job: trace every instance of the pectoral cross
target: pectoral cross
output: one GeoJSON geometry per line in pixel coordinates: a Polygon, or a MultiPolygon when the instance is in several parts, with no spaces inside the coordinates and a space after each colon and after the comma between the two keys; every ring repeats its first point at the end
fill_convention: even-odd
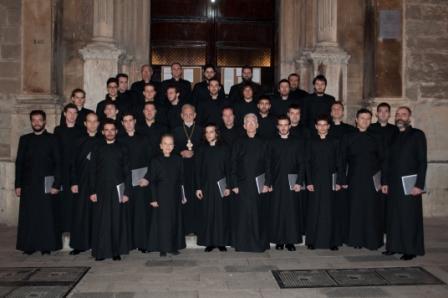
{"type": "Polygon", "coordinates": [[[190,151],[192,151],[193,147],[193,144],[189,138],[188,141],[186,145],[187,149],[190,151]]]}

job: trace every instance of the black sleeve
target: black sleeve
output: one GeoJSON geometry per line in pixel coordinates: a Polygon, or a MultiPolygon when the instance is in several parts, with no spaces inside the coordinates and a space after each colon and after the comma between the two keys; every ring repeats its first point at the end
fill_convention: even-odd
{"type": "Polygon", "coordinates": [[[52,145],[49,146],[51,146],[52,154],[54,169],[54,175],[55,179],[54,180],[53,187],[57,189],[60,189],[61,183],[61,173],[62,175],[61,168],[61,161],[62,163],[61,157],[61,153],[60,146],[58,146],[58,142],[56,138],[52,136],[52,145]]]}
{"type": "Polygon", "coordinates": [[[21,136],[19,140],[18,149],[17,155],[15,163],[15,188],[21,188],[23,183],[23,178],[24,164],[26,148],[26,141],[24,136],[21,136]]]}
{"type": "Polygon", "coordinates": [[[417,131],[416,144],[415,144],[417,151],[417,156],[416,156],[418,164],[417,175],[417,180],[415,186],[423,190],[425,186],[426,175],[427,165],[427,143],[425,134],[421,131],[417,131]]]}

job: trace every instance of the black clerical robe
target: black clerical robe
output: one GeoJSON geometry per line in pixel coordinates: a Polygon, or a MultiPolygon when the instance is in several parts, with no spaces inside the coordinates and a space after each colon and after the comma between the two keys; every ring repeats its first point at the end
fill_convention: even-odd
{"type": "Polygon", "coordinates": [[[234,103],[233,106],[234,111],[235,119],[234,121],[237,126],[243,127],[244,123],[244,116],[250,113],[252,113],[256,115],[258,112],[257,103],[253,100],[249,102],[248,102],[244,100],[241,100],[234,103]]]}
{"type": "Polygon", "coordinates": [[[299,100],[298,100],[294,98],[289,95],[286,99],[284,99],[279,95],[275,95],[271,97],[271,108],[270,113],[275,116],[287,115],[289,107],[293,104],[299,104],[299,100]]]}
{"type": "Polygon", "coordinates": [[[161,139],[162,135],[167,133],[168,132],[168,128],[164,125],[158,122],[154,122],[149,126],[146,122],[147,121],[137,124],[136,130],[138,134],[142,135],[148,138],[150,144],[154,150],[155,154],[160,153],[159,146],[161,139]]]}
{"type": "Polygon", "coordinates": [[[259,84],[255,82],[251,81],[243,81],[243,82],[236,84],[232,86],[229,92],[228,98],[231,104],[234,104],[240,101],[243,101],[243,90],[245,85],[248,84],[252,86],[254,99],[257,100],[262,94],[262,86],[259,84]]]}
{"type": "Polygon", "coordinates": [[[45,177],[52,176],[54,177],[53,187],[59,190],[61,182],[61,173],[60,154],[56,137],[45,130],[40,136],[33,133],[27,134],[20,137],[17,156],[15,164],[15,188],[21,188],[19,209],[16,248],[19,250],[28,252],[37,251],[52,251],[62,249],[62,241],[60,231],[56,223],[55,204],[58,199],[57,195],[45,194],[45,177]]]}
{"type": "Polygon", "coordinates": [[[174,153],[179,155],[181,151],[188,150],[187,144],[189,135],[191,138],[191,142],[193,145],[192,150],[194,153],[192,158],[183,158],[183,171],[184,177],[183,177],[185,193],[187,199],[187,203],[183,205],[184,230],[187,235],[192,233],[197,234],[200,228],[201,222],[200,223],[201,206],[201,202],[196,198],[194,188],[194,178],[195,152],[202,144],[203,128],[196,123],[189,127],[183,124],[174,129],[173,133],[175,144],[174,153]]]}
{"type": "Polygon", "coordinates": [[[219,126],[222,124],[222,109],[226,106],[226,102],[223,98],[211,99],[211,97],[199,102],[197,110],[198,118],[198,122],[201,126],[205,126],[208,123],[213,123],[219,126]]]}
{"type": "MultiPolygon", "coordinates": [[[[82,108],[78,110],[78,115],[76,119],[76,126],[82,130],[85,131],[85,127],[84,123],[86,119],[87,114],[88,114],[94,111],[91,110],[83,107],[82,108]]],[[[65,124],[66,123],[66,119],[64,115],[64,111],[63,113],[62,111],[60,119],[60,124],[61,126],[65,124]]]]}
{"type": "Polygon", "coordinates": [[[166,108],[166,112],[167,126],[170,131],[173,132],[175,128],[176,128],[182,125],[183,121],[181,117],[182,107],[185,103],[184,99],[183,101],[179,100],[179,102],[175,105],[168,103],[166,108]]]}
{"type": "MultiPolygon", "coordinates": [[[[306,244],[314,246],[316,248],[327,249],[333,247],[342,245],[342,238],[339,221],[341,220],[339,212],[338,203],[335,199],[337,194],[332,188],[332,175],[336,174],[336,177],[345,174],[341,169],[341,159],[339,149],[339,142],[335,139],[327,135],[323,140],[318,136],[311,137],[307,143],[307,165],[306,167],[307,185],[314,185],[314,192],[309,192],[306,240],[306,244]]],[[[341,182],[335,181],[339,184],[341,182]]]]}
{"type": "Polygon", "coordinates": [[[301,217],[303,216],[299,199],[300,193],[290,189],[288,175],[297,175],[296,183],[301,185],[304,180],[305,166],[305,157],[304,142],[290,137],[283,139],[278,136],[269,142],[269,148],[268,155],[273,191],[271,195],[269,207],[270,214],[269,227],[269,238],[270,242],[280,244],[292,244],[301,243],[303,230],[301,217]]]}
{"type": "Polygon", "coordinates": [[[321,115],[326,115],[330,118],[331,108],[332,104],[335,102],[335,98],[333,96],[326,94],[319,96],[315,93],[310,95],[304,99],[304,105],[302,113],[302,120],[305,125],[312,130],[315,130],[314,126],[314,122],[317,117],[321,115]]]}
{"type": "Polygon", "coordinates": [[[164,80],[161,85],[162,93],[165,98],[166,94],[166,91],[169,86],[176,86],[180,94],[179,98],[184,102],[187,103],[191,103],[191,82],[188,81],[183,79],[175,80],[174,78],[170,78],[172,79],[164,80]]]}
{"type": "Polygon", "coordinates": [[[389,186],[388,206],[387,237],[386,247],[388,251],[412,255],[425,255],[422,205],[422,196],[405,195],[402,185],[402,177],[409,175],[417,175],[415,186],[423,190],[425,187],[425,183],[427,164],[427,150],[425,134],[421,130],[409,127],[404,131],[399,133],[392,144],[388,161],[388,168],[387,183],[389,186]]]}
{"type": "Polygon", "coordinates": [[[71,185],[78,185],[78,193],[73,195],[72,211],[72,221],[70,233],[70,247],[77,250],[84,251],[91,248],[91,229],[92,203],[90,200],[90,186],[89,177],[92,165],[91,160],[92,153],[97,144],[102,140],[99,135],[92,137],[87,135],[78,139],[75,150],[75,155],[73,165],[71,168],[71,185]]]}
{"type": "Polygon", "coordinates": [[[305,98],[310,94],[304,90],[298,88],[296,89],[291,89],[290,92],[290,97],[297,101],[300,107],[303,108],[303,104],[304,98],[305,98]]]}
{"type": "MultiPolygon", "coordinates": [[[[210,92],[208,88],[208,82],[205,80],[198,83],[196,83],[193,89],[191,96],[191,104],[195,105],[197,107],[202,102],[207,101],[210,97],[210,92]]],[[[225,99],[225,94],[223,86],[222,85],[218,95],[220,99],[225,99]]]]}
{"type": "Polygon", "coordinates": [[[277,117],[273,116],[274,115],[269,114],[263,117],[261,114],[257,113],[258,123],[259,126],[257,132],[258,136],[266,140],[270,140],[278,136],[277,129],[277,117]]]}
{"type": "Polygon", "coordinates": [[[232,128],[228,128],[224,125],[223,124],[220,128],[220,133],[221,141],[231,149],[235,141],[244,134],[245,134],[245,132],[243,128],[239,126],[232,126],[232,128]]]}
{"type": "MultiPolygon", "coordinates": [[[[147,238],[149,230],[150,218],[150,210],[149,206],[150,198],[150,191],[149,186],[144,187],[132,185],[129,203],[130,223],[130,227],[132,235],[132,248],[146,249],[147,243],[147,238]]],[[[131,171],[147,167],[147,171],[144,178],[149,181],[149,169],[151,160],[155,154],[155,149],[150,144],[149,140],[145,137],[136,133],[132,136],[126,134],[120,137],[119,141],[127,145],[129,154],[129,167],[131,171]]]]}
{"type": "Polygon", "coordinates": [[[232,188],[239,188],[239,193],[236,197],[236,211],[237,223],[235,233],[235,237],[233,245],[236,251],[262,252],[269,248],[268,232],[269,222],[269,194],[259,194],[257,189],[256,178],[265,173],[265,186],[270,186],[270,171],[267,151],[268,146],[266,141],[256,136],[251,138],[246,135],[238,139],[233,146],[231,162],[232,188]]]}
{"type": "Polygon", "coordinates": [[[54,134],[58,141],[58,147],[60,151],[61,161],[61,191],[59,195],[59,200],[57,201],[58,207],[57,217],[59,226],[62,232],[70,232],[71,228],[73,209],[72,211],[73,195],[71,191],[71,170],[75,156],[76,150],[75,152],[77,140],[81,137],[83,133],[76,125],[70,128],[65,125],[55,127],[54,134]]]}
{"type": "Polygon", "coordinates": [[[341,183],[348,186],[349,214],[349,227],[347,243],[349,246],[360,247],[364,247],[373,250],[377,249],[383,245],[383,218],[382,220],[383,208],[379,195],[375,188],[373,180],[373,176],[379,171],[387,173],[385,162],[385,154],[383,144],[374,136],[368,132],[357,131],[357,132],[343,136],[341,152],[344,169],[348,166],[348,173],[345,180],[344,175],[341,183]]]}
{"type": "MultiPolygon", "coordinates": [[[[195,190],[202,190],[203,195],[201,212],[201,227],[198,233],[197,244],[204,246],[225,246],[230,245],[230,240],[229,197],[221,197],[220,191],[218,185],[218,181],[225,178],[227,183],[230,183],[230,151],[228,147],[222,144],[216,144],[214,147],[207,144],[197,150],[195,170],[195,190]]],[[[226,187],[230,190],[230,185],[226,187]]]]}
{"type": "Polygon", "coordinates": [[[109,258],[123,254],[127,254],[130,250],[132,241],[129,220],[129,216],[128,203],[119,202],[120,197],[117,186],[124,184],[124,195],[130,197],[131,193],[131,172],[129,168],[129,154],[126,145],[118,141],[109,144],[103,139],[93,151],[91,158],[92,164],[90,174],[91,194],[97,194],[97,202],[93,204],[92,225],[92,255],[96,258],[109,258]]]}
{"type": "Polygon", "coordinates": [[[150,173],[151,189],[152,196],[149,198],[153,202],[157,202],[160,207],[152,209],[151,224],[148,239],[147,250],[151,251],[168,252],[173,252],[186,247],[185,236],[183,228],[182,211],[182,194],[181,187],[183,184],[183,164],[182,159],[173,153],[170,157],[165,157],[164,155],[160,155],[151,161],[150,173]]]}

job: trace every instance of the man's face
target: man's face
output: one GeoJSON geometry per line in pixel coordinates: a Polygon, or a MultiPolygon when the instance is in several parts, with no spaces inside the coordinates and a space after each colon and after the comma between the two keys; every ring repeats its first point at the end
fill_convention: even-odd
{"type": "Polygon", "coordinates": [[[315,92],[318,94],[324,94],[326,89],[326,85],[324,81],[318,80],[316,80],[314,86],[315,92]]]}
{"type": "Polygon", "coordinates": [[[400,129],[405,128],[411,124],[411,120],[410,118],[411,116],[408,110],[403,108],[401,108],[397,110],[395,116],[395,122],[398,128],[400,129]]]}
{"type": "Polygon", "coordinates": [[[40,132],[45,129],[46,122],[43,118],[42,115],[33,115],[31,118],[31,126],[34,132],[40,132]]]}
{"type": "Polygon", "coordinates": [[[294,90],[298,88],[299,88],[300,82],[300,80],[298,76],[292,75],[294,76],[290,76],[288,80],[290,84],[290,89],[294,90]]]}
{"type": "Polygon", "coordinates": [[[86,118],[84,124],[88,132],[94,132],[96,133],[98,129],[99,123],[97,115],[93,114],[89,114],[86,118]]]}
{"type": "Polygon", "coordinates": [[[258,126],[258,121],[256,117],[250,116],[252,117],[247,117],[244,122],[244,129],[245,129],[247,133],[256,133],[258,126]]]}
{"type": "Polygon", "coordinates": [[[370,114],[368,113],[362,113],[361,115],[360,113],[356,119],[356,121],[357,127],[363,130],[365,130],[370,126],[371,122],[371,118],[372,118],[370,114]]]}
{"type": "Polygon", "coordinates": [[[279,120],[277,124],[277,128],[278,130],[280,135],[285,136],[289,134],[289,131],[291,126],[289,121],[284,119],[280,120],[279,120]]]}
{"type": "Polygon", "coordinates": [[[128,90],[128,78],[124,77],[119,77],[118,82],[119,80],[119,84],[118,87],[119,91],[123,93],[124,92],[128,90]]]}
{"type": "Polygon", "coordinates": [[[176,90],[175,88],[168,88],[166,92],[167,97],[169,101],[169,102],[173,102],[177,100],[179,96],[179,94],[176,90]]]}
{"type": "Polygon", "coordinates": [[[190,107],[187,107],[182,110],[181,117],[185,123],[190,123],[194,122],[196,115],[195,111],[190,107]]]}
{"type": "Polygon", "coordinates": [[[216,129],[214,126],[207,126],[205,130],[205,137],[208,143],[211,143],[217,140],[217,136],[216,129]]]}
{"type": "Polygon", "coordinates": [[[228,126],[233,126],[234,124],[234,119],[235,119],[233,111],[230,109],[224,109],[222,113],[222,119],[225,125],[228,126]]]}
{"type": "Polygon", "coordinates": [[[117,129],[116,129],[115,125],[111,124],[105,124],[103,128],[102,133],[107,141],[114,141],[116,137],[117,133],[117,129]]]}
{"type": "Polygon", "coordinates": [[[341,105],[337,104],[333,104],[331,108],[331,115],[332,119],[342,120],[344,113],[344,111],[341,105]]]}
{"type": "Polygon", "coordinates": [[[175,64],[173,65],[172,65],[171,69],[172,75],[173,77],[179,79],[177,78],[181,78],[182,74],[182,68],[179,64],[175,64]]]}
{"type": "Polygon", "coordinates": [[[378,120],[382,123],[387,123],[389,121],[390,117],[390,111],[387,107],[381,106],[377,111],[377,116],[378,120]]]}
{"type": "Polygon", "coordinates": [[[243,90],[243,97],[246,99],[252,99],[253,97],[253,91],[251,87],[245,87],[243,90]]]}
{"type": "Polygon", "coordinates": [[[219,91],[221,87],[218,81],[214,80],[212,82],[211,80],[208,86],[209,91],[212,96],[214,96],[218,95],[219,91]]]}
{"type": "Polygon", "coordinates": [[[296,125],[298,125],[300,121],[301,114],[300,109],[296,109],[290,108],[287,114],[291,121],[291,124],[296,125]]]}
{"type": "Polygon", "coordinates": [[[105,106],[104,113],[105,114],[107,118],[114,119],[115,119],[117,114],[118,114],[118,111],[115,106],[110,104],[105,106]]]}
{"type": "Polygon", "coordinates": [[[149,81],[152,75],[152,69],[148,66],[146,66],[142,68],[141,71],[142,80],[146,81],[147,82],[149,81]]]}
{"type": "Polygon", "coordinates": [[[76,92],[72,98],[71,99],[74,105],[75,104],[78,108],[82,108],[84,106],[85,102],[85,98],[84,93],[80,92],[76,92]]]}
{"type": "Polygon", "coordinates": [[[242,77],[243,81],[250,81],[252,78],[252,70],[249,68],[246,68],[242,69],[242,77]]]}
{"type": "Polygon", "coordinates": [[[136,121],[134,117],[130,115],[128,115],[124,117],[122,121],[123,127],[124,127],[126,131],[131,132],[129,131],[134,131],[135,127],[136,121]]]}
{"type": "Polygon", "coordinates": [[[107,90],[108,94],[112,97],[116,97],[118,93],[118,85],[114,82],[112,82],[107,85],[107,90]]]}
{"type": "Polygon", "coordinates": [[[205,68],[204,75],[203,73],[205,79],[208,81],[213,78],[216,74],[217,73],[213,70],[214,69],[210,67],[206,69],[205,68]]]}
{"type": "Polygon", "coordinates": [[[282,82],[279,86],[278,90],[281,96],[288,96],[290,91],[290,87],[288,83],[284,82],[282,82]]]}
{"type": "Polygon", "coordinates": [[[162,138],[160,145],[161,150],[166,154],[171,154],[174,148],[174,142],[173,138],[169,136],[166,136],[162,138]]]}
{"type": "Polygon", "coordinates": [[[262,99],[258,101],[257,107],[260,113],[265,114],[269,113],[270,107],[271,109],[271,104],[269,100],[265,99],[262,99]]]}
{"type": "Polygon", "coordinates": [[[146,86],[144,89],[143,94],[146,100],[153,100],[155,98],[156,92],[153,86],[146,86]]]}
{"type": "Polygon", "coordinates": [[[324,120],[321,120],[316,123],[318,124],[315,124],[315,127],[319,135],[325,135],[327,134],[330,127],[329,123],[328,122],[324,120]]]}
{"type": "Polygon", "coordinates": [[[143,113],[145,117],[145,120],[149,121],[153,121],[155,119],[156,113],[157,112],[154,106],[152,105],[146,105],[144,108],[143,113]]]}
{"type": "Polygon", "coordinates": [[[74,124],[76,121],[78,114],[78,113],[77,109],[72,108],[68,108],[66,112],[64,112],[64,115],[66,119],[67,123],[74,124]]]}

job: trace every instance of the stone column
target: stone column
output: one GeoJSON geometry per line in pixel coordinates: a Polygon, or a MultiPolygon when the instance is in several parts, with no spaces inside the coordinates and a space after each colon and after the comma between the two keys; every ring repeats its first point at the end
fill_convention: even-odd
{"type": "Polygon", "coordinates": [[[124,52],[116,46],[114,38],[114,0],[94,0],[93,27],[93,35],[92,42],[82,49],[80,51],[84,61],[84,88],[87,97],[86,108],[95,109],[98,102],[105,98],[106,90],[106,82],[108,78],[117,74],[119,58],[124,52]]]}

